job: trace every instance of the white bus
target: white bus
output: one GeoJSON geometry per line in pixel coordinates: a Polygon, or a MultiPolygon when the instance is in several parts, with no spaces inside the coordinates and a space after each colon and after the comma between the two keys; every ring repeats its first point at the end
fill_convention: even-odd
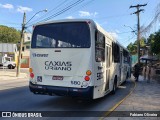
{"type": "Polygon", "coordinates": [[[93,20],[87,19],[73,19],[69,20],[61,20],[49,22],[38,24],[34,27],[32,39],[31,43],[30,64],[30,80],[29,85],[30,91],[36,94],[52,95],[65,96],[77,97],[81,98],[96,99],[102,97],[111,92],[115,92],[118,85],[122,84],[130,75],[131,63],[129,52],[123,47],[106,32],[97,24],[93,20]]]}

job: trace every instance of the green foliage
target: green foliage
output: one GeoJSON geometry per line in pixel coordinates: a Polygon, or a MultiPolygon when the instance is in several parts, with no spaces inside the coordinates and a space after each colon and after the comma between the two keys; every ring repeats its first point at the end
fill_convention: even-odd
{"type": "Polygon", "coordinates": [[[127,47],[127,48],[131,54],[136,54],[137,50],[137,45],[136,45],[132,43],[130,43],[127,47]]]}
{"type": "Polygon", "coordinates": [[[0,25],[0,43],[18,43],[16,42],[20,41],[20,31],[17,31],[16,29],[5,26],[0,25]]]}
{"type": "MultiPolygon", "coordinates": [[[[150,35],[147,40],[147,44],[146,44],[146,40],[143,36],[140,41],[140,46],[144,48],[147,46],[145,45],[147,45],[151,47],[151,52],[159,56],[160,56],[160,29],[159,31],[154,33],[155,34],[150,34],[150,35]]],[[[131,42],[127,47],[127,48],[130,52],[132,55],[136,53],[137,51],[137,41],[136,41],[132,44],[131,42]]]]}
{"type": "MultiPolygon", "coordinates": [[[[127,48],[133,56],[135,54],[137,53],[137,39],[134,43],[130,43],[127,47],[127,48]]],[[[146,45],[146,40],[143,36],[140,40],[140,47],[145,47],[146,45]]]]}
{"type": "Polygon", "coordinates": [[[140,47],[145,47],[146,45],[146,40],[143,36],[140,40],[140,47]]]}
{"type": "Polygon", "coordinates": [[[150,37],[152,38],[154,38],[150,40],[151,50],[152,52],[156,54],[160,54],[160,29],[157,33],[156,31],[155,34],[150,37]]]}
{"type": "Polygon", "coordinates": [[[154,42],[155,36],[154,34],[150,34],[149,38],[147,40],[147,44],[150,45],[154,42]]]}

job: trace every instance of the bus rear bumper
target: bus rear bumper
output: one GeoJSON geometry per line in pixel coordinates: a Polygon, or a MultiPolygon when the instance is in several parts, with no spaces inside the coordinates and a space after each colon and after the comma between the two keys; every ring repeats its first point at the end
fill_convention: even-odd
{"type": "Polygon", "coordinates": [[[52,86],[42,85],[37,85],[36,83],[36,85],[30,82],[29,85],[30,91],[36,94],[49,95],[65,96],[77,97],[89,99],[93,99],[93,86],[89,86],[86,88],[81,88],[65,87],[52,86]]]}

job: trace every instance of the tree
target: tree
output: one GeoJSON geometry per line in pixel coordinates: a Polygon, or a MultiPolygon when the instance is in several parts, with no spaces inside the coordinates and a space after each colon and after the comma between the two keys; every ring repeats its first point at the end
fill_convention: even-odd
{"type": "MultiPolygon", "coordinates": [[[[127,48],[133,56],[135,54],[137,53],[137,39],[134,43],[130,43],[127,47],[127,48]]],[[[143,36],[140,40],[140,47],[143,48],[146,46],[146,40],[143,36]]]]}
{"type": "Polygon", "coordinates": [[[131,54],[136,54],[137,50],[137,45],[136,45],[132,43],[130,43],[127,47],[127,48],[131,54]]]}
{"type": "Polygon", "coordinates": [[[151,34],[149,38],[151,39],[149,39],[151,47],[151,51],[156,54],[160,54],[160,29],[158,32],[155,32],[154,36],[152,35],[151,34]]]}
{"type": "Polygon", "coordinates": [[[1,25],[0,26],[0,42],[3,43],[18,43],[19,40],[20,42],[20,31],[17,30],[13,28],[1,25]]]}
{"type": "Polygon", "coordinates": [[[145,47],[146,45],[146,38],[142,37],[140,40],[140,47],[145,47]]]}
{"type": "Polygon", "coordinates": [[[154,39],[155,35],[154,34],[150,34],[149,38],[147,40],[147,44],[150,45],[151,45],[152,42],[153,44],[155,37],[154,39]]]}

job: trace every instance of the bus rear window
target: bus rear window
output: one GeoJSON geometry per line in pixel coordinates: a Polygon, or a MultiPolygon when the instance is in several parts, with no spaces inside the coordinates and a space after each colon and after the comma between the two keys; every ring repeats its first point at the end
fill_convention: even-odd
{"type": "Polygon", "coordinates": [[[91,43],[90,36],[90,30],[88,24],[85,22],[65,22],[63,23],[53,23],[42,25],[36,26],[34,30],[32,39],[31,48],[89,48],[91,43]]]}

